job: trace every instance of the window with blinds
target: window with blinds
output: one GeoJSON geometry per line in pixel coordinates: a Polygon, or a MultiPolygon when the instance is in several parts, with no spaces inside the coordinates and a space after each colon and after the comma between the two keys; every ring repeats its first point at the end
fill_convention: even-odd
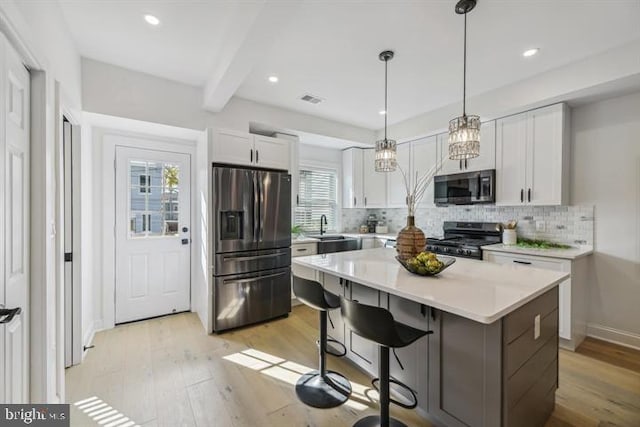
{"type": "Polygon", "coordinates": [[[322,169],[301,168],[299,176],[298,201],[295,211],[295,224],[301,226],[305,231],[312,232],[320,232],[320,219],[322,215],[326,215],[327,219],[327,226],[324,227],[325,230],[337,231],[338,212],[337,195],[337,172],[334,170],[322,169]]]}

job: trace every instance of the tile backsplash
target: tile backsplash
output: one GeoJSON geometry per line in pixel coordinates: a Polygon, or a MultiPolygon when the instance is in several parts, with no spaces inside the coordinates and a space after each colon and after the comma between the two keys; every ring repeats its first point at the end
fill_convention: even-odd
{"type": "MultiPolygon", "coordinates": [[[[443,221],[465,221],[506,222],[513,219],[518,220],[517,231],[519,237],[542,239],[560,243],[594,245],[594,206],[524,206],[508,207],[475,205],[477,206],[459,206],[419,208],[416,213],[416,225],[422,229],[428,237],[442,237],[442,232],[443,221]]],[[[376,214],[377,218],[386,222],[390,232],[397,232],[406,225],[407,209],[342,209],[342,224],[344,232],[356,232],[359,226],[365,222],[369,214],[376,214]]]]}

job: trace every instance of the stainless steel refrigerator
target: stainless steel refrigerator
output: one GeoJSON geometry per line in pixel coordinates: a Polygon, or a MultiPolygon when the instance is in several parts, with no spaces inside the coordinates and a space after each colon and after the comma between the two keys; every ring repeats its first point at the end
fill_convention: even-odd
{"type": "Polygon", "coordinates": [[[213,164],[213,171],[213,249],[213,324],[215,332],[238,327],[285,315],[291,311],[290,269],[291,265],[291,177],[286,171],[280,171],[213,164]]]}

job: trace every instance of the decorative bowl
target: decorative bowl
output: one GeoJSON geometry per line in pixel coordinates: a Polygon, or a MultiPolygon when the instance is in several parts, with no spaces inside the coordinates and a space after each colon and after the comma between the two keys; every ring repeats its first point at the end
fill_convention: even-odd
{"type": "Polygon", "coordinates": [[[396,256],[396,260],[408,271],[414,274],[422,276],[432,276],[438,274],[456,262],[456,258],[447,256],[437,256],[437,259],[443,263],[442,268],[439,270],[434,272],[430,272],[426,270],[419,271],[411,266],[406,260],[402,260],[400,257],[396,256]]]}

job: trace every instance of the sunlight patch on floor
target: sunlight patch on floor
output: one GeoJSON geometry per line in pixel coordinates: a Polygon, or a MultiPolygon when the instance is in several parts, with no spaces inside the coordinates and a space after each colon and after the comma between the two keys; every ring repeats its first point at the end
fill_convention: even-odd
{"type": "MultiPolygon", "coordinates": [[[[223,357],[223,359],[255,371],[258,371],[266,375],[294,386],[302,375],[315,369],[279,357],[250,348],[237,353],[234,353],[223,357]]],[[[377,402],[379,397],[377,391],[371,387],[350,381],[352,388],[352,395],[345,405],[359,411],[363,411],[369,408],[371,403],[377,402]]]]}
{"type": "Polygon", "coordinates": [[[92,397],[75,402],[74,405],[99,425],[105,427],[141,427],[117,410],[113,408],[96,396],[92,396],[92,397]]]}

